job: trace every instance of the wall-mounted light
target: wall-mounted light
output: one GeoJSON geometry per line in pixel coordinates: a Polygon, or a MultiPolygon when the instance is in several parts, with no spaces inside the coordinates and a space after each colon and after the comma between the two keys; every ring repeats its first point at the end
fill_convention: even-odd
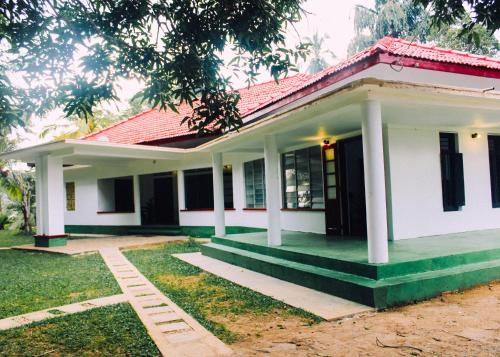
{"type": "Polygon", "coordinates": [[[324,140],[323,140],[322,144],[323,146],[331,144],[330,143],[330,141],[326,139],[324,140]]]}
{"type": "Polygon", "coordinates": [[[474,139],[478,139],[481,138],[481,134],[480,134],[476,132],[477,133],[474,133],[470,136],[474,139]]]}

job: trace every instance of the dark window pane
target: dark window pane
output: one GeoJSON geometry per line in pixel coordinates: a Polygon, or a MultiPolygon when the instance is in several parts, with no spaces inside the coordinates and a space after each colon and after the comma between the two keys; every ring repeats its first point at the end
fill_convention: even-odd
{"type": "MultiPolygon", "coordinates": [[[[204,168],[202,169],[188,170],[184,171],[185,199],[186,209],[214,209],[213,184],[212,168],[204,168]]],[[[234,208],[233,199],[232,176],[232,167],[229,165],[224,167],[223,180],[224,178],[224,198],[225,208],[234,208]]]]}
{"type": "Polygon", "coordinates": [[[442,189],[443,207],[444,211],[457,211],[461,206],[465,205],[464,176],[463,171],[463,161],[462,154],[458,153],[458,135],[455,133],[440,133],[441,169],[442,189]]]}
{"type": "Polygon", "coordinates": [[[496,136],[490,135],[488,138],[489,155],[490,167],[490,178],[491,188],[492,206],[496,208],[500,206],[500,136],[496,136]]]}
{"type": "Polygon", "coordinates": [[[212,168],[203,168],[205,169],[187,170],[184,173],[185,195],[185,203],[187,209],[213,209],[213,185],[212,168]]]}
{"type": "Polygon", "coordinates": [[[134,212],[134,200],[133,181],[133,177],[125,177],[123,178],[117,178],[114,180],[115,196],[115,211],[120,212],[134,212]]]}

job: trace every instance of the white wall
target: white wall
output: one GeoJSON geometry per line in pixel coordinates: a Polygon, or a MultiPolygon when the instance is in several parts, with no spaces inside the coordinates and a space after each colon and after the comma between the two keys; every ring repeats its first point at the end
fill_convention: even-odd
{"type": "MultiPolygon", "coordinates": [[[[97,180],[101,178],[116,177],[149,173],[193,169],[211,166],[210,159],[202,158],[195,162],[175,162],[167,163],[146,161],[127,166],[102,166],[78,169],[65,169],[65,182],[75,181],[76,211],[65,211],[65,225],[140,225],[140,212],[136,206],[136,213],[96,213],[102,210],[98,205],[99,199],[97,180]]],[[[224,164],[231,164],[233,172],[233,190],[234,210],[225,210],[225,220],[227,226],[239,226],[263,228],[267,226],[266,210],[246,210],[243,162],[262,158],[263,154],[258,153],[246,154],[224,154],[224,164]]],[[[309,232],[324,233],[325,227],[324,212],[320,211],[309,212],[305,211],[281,211],[281,223],[283,229],[309,232]]],[[[191,211],[179,210],[179,226],[214,226],[213,211],[191,211]]],[[[183,191],[178,193],[182,200],[183,191]]]]}
{"type": "Polygon", "coordinates": [[[471,139],[472,131],[467,129],[455,130],[451,128],[412,128],[390,127],[387,130],[388,156],[390,169],[391,203],[393,218],[393,239],[401,239],[485,229],[500,228],[500,209],[492,208],[487,137],[488,132],[474,131],[482,134],[481,138],[471,139]],[[459,152],[463,153],[465,190],[465,205],[460,211],[444,212],[442,202],[439,136],[439,131],[448,132],[457,132],[459,136],[459,152]]]}

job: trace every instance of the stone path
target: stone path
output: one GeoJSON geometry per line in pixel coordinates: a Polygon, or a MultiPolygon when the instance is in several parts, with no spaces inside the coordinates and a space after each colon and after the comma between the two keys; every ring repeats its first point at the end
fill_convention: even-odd
{"type": "Polygon", "coordinates": [[[77,313],[100,307],[126,302],[127,298],[123,293],[118,295],[115,295],[81,302],[43,310],[7,318],[0,320],[0,330],[4,330],[22,326],[38,321],[65,315],[77,313]]]}
{"type": "Polygon", "coordinates": [[[183,236],[152,236],[148,237],[142,236],[109,236],[107,237],[97,237],[85,239],[84,238],[76,239],[69,239],[66,246],[56,247],[36,247],[32,244],[13,247],[13,249],[36,251],[74,255],[96,252],[101,249],[106,248],[128,248],[169,242],[186,240],[187,238],[183,236]]]}
{"type": "Polygon", "coordinates": [[[353,315],[359,313],[373,310],[373,308],[351,301],[285,281],[224,262],[205,256],[200,253],[186,253],[182,254],[172,255],[184,261],[225,279],[263,294],[284,302],[289,305],[305,310],[326,320],[334,320],[353,315]]]}
{"type": "Polygon", "coordinates": [[[130,263],[118,248],[104,248],[99,250],[101,255],[118,282],[124,294],[136,312],[163,356],[175,356],[181,357],[224,356],[231,355],[232,351],[223,343],[163,294],[130,263]]]}

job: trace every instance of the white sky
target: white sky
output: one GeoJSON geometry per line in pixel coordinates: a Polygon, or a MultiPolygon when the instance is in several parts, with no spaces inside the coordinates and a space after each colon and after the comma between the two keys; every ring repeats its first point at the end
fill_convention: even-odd
{"type": "MultiPolygon", "coordinates": [[[[300,21],[302,22],[295,25],[296,32],[292,27],[288,31],[288,39],[292,45],[300,40],[297,35],[297,31],[300,37],[310,36],[317,31],[321,34],[328,34],[330,38],[326,42],[325,47],[333,51],[339,59],[345,58],[347,54],[347,48],[350,41],[354,34],[353,25],[354,7],[357,3],[369,7],[374,7],[374,0],[308,0],[302,6],[310,13],[300,21]]],[[[23,129],[17,130],[15,134],[19,137],[20,141],[19,146],[23,147],[37,144],[43,142],[50,141],[50,136],[43,139],[39,138],[38,135],[46,125],[58,124],[62,126],[68,123],[66,119],[62,118],[62,111],[58,110],[48,114],[45,118],[37,118],[33,119],[30,128],[31,133],[23,129]]],[[[120,84],[122,88],[117,90],[121,103],[111,103],[105,108],[114,111],[126,108],[128,100],[140,89],[140,83],[133,81],[125,81],[120,84]]],[[[268,80],[268,76],[262,74],[260,81],[268,80]]],[[[242,78],[241,85],[235,84],[236,88],[244,86],[242,78]]],[[[301,69],[305,71],[305,65],[301,69]]],[[[63,130],[69,130],[66,126],[63,130]]]]}

